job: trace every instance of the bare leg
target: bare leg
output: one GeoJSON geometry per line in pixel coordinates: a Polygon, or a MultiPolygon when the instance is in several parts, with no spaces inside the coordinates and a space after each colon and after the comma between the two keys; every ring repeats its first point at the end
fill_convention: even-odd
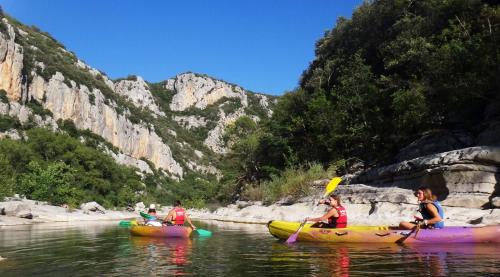
{"type": "Polygon", "coordinates": [[[416,224],[415,224],[408,222],[400,222],[399,227],[401,229],[411,230],[412,229],[416,227],[416,224]]]}

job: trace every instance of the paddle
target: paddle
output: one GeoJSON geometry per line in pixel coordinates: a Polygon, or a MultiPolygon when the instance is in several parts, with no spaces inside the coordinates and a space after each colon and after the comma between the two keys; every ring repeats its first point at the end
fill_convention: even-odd
{"type": "MultiPolygon", "coordinates": [[[[328,184],[325,189],[325,194],[324,192],[323,197],[325,197],[335,190],[335,189],[342,180],[340,177],[334,177],[328,184]]],[[[286,241],[286,243],[290,244],[295,242],[297,239],[299,233],[306,223],[307,221],[305,218],[304,220],[300,225],[297,231],[290,236],[286,241]]],[[[316,205],[313,210],[313,214],[314,213],[319,205],[316,205]]]]}
{"type": "Polygon", "coordinates": [[[128,227],[132,226],[137,225],[137,224],[136,220],[131,220],[129,221],[120,221],[119,224],[120,227],[128,227]]]}

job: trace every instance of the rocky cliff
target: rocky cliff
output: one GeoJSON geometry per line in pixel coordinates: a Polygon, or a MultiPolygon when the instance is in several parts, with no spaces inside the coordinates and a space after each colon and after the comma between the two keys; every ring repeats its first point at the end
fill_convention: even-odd
{"type": "Polygon", "coordinates": [[[380,193],[383,191],[398,188],[405,192],[415,189],[423,185],[430,187],[435,193],[444,206],[455,206],[475,208],[487,207],[491,206],[491,201],[499,191],[500,169],[500,147],[473,147],[445,152],[421,157],[366,171],[358,175],[353,176],[350,181],[351,185],[342,187],[341,192],[356,202],[388,201],[402,203],[414,203],[416,199],[407,193],[402,194],[395,191],[388,193],[380,193]],[[368,185],[369,189],[359,184],[368,185]]]}
{"type": "Polygon", "coordinates": [[[224,146],[221,139],[225,127],[241,115],[249,115],[258,120],[259,116],[271,114],[269,96],[252,94],[237,86],[205,76],[189,73],[180,75],[161,83],[161,90],[152,91],[151,86],[159,87],[145,81],[140,77],[136,77],[113,81],[103,73],[87,65],[47,34],[26,26],[6,16],[0,24],[0,89],[5,90],[9,103],[1,103],[0,112],[19,119],[22,124],[33,119],[37,125],[50,125],[54,129],[58,128],[57,120],[71,120],[79,130],[89,130],[113,145],[119,152],[112,154],[118,162],[138,167],[142,171],[151,172],[150,168],[143,160],[148,160],[157,169],[161,169],[174,179],[182,178],[186,171],[196,171],[203,174],[220,174],[213,164],[203,156],[212,155],[212,151],[223,153],[224,146]],[[32,101],[49,112],[44,115],[39,115],[25,104],[32,101]],[[254,110],[263,110],[260,114],[247,114],[249,106],[254,110]],[[204,124],[190,123],[192,117],[204,124]]]}

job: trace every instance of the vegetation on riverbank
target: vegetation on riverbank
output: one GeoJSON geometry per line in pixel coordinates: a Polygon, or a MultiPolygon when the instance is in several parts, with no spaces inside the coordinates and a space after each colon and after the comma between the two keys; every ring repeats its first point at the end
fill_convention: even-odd
{"type": "Polygon", "coordinates": [[[325,167],[333,163],[343,164],[352,159],[364,161],[365,167],[393,162],[398,151],[430,130],[461,130],[476,136],[488,127],[487,122],[500,119],[500,47],[500,6],[494,1],[469,0],[435,1],[381,0],[366,2],[356,9],[351,19],[339,18],[335,28],[327,32],[316,44],[316,57],[302,76],[299,88],[282,96],[273,111],[272,117],[246,129],[243,122],[237,122],[233,128],[239,132],[228,157],[235,160],[230,163],[234,179],[241,187],[252,186],[269,186],[274,176],[287,174],[287,168],[299,168],[306,163],[319,162],[325,167]]]}

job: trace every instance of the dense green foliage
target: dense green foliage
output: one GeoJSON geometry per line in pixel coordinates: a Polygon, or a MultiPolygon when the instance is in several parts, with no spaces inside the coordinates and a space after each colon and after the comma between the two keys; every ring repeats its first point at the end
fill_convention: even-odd
{"type": "Polygon", "coordinates": [[[56,204],[68,203],[73,205],[88,201],[97,201],[108,207],[113,206],[125,206],[135,204],[139,192],[143,190],[140,178],[133,169],[119,165],[109,156],[96,149],[84,145],[79,141],[65,134],[52,132],[46,129],[37,128],[26,131],[28,139],[19,141],[8,139],[0,140],[0,172],[2,172],[1,184],[4,196],[14,193],[19,193],[33,199],[46,200],[56,204]]]}
{"type": "MultiPolygon", "coordinates": [[[[335,27],[316,43],[316,58],[302,76],[300,88],[283,96],[278,102],[271,119],[259,126],[260,137],[254,152],[258,158],[253,162],[261,167],[283,169],[288,166],[318,161],[324,165],[354,157],[364,160],[369,164],[390,162],[398,150],[420,136],[424,132],[435,129],[460,129],[476,134],[484,129],[483,122],[500,115],[499,102],[500,80],[499,47],[500,7],[492,1],[468,0],[437,1],[382,0],[366,2],[357,9],[350,20],[340,18],[335,27]]],[[[254,174],[255,168],[241,170],[239,176],[254,174]]],[[[238,154],[238,148],[249,143],[244,138],[233,150],[238,154]]]]}
{"type": "Polygon", "coordinates": [[[391,162],[397,151],[428,131],[438,129],[453,130],[460,129],[476,135],[485,128],[484,121],[500,117],[500,53],[499,49],[500,7],[495,1],[465,0],[423,0],[367,1],[355,11],[351,19],[340,18],[335,27],[316,43],[316,57],[302,76],[299,88],[278,99],[272,118],[256,125],[245,119],[238,122],[228,130],[228,135],[241,138],[233,143],[225,167],[226,178],[231,179],[233,192],[248,198],[274,198],[286,195],[295,195],[305,187],[292,180],[289,176],[302,175],[309,169],[315,171],[307,164],[315,162],[341,170],[346,167],[346,160],[361,159],[369,165],[391,162]]]}

